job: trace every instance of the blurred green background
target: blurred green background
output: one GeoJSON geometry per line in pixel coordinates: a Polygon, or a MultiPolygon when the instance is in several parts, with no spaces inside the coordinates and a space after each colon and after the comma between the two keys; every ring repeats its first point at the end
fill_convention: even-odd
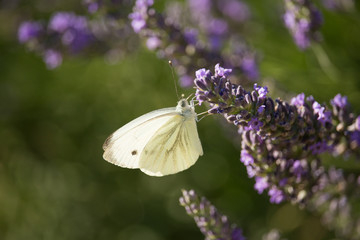
{"type": "MultiPolygon", "coordinates": [[[[235,129],[224,125],[220,117],[207,117],[198,123],[199,134],[203,145],[204,154],[193,167],[179,174],[160,178],[150,177],[137,170],[123,169],[110,164],[102,159],[102,145],[107,136],[124,124],[144,113],[161,108],[175,106],[177,101],[170,69],[166,61],[157,59],[155,54],[143,48],[114,65],[107,65],[101,56],[95,57],[66,59],[61,67],[52,71],[47,70],[40,57],[28,52],[16,41],[16,32],[19,22],[30,17],[47,17],[55,11],[82,9],[78,1],[56,1],[48,5],[45,0],[36,0],[31,4],[19,1],[17,6],[11,6],[4,1],[0,13],[0,231],[0,239],[12,240],[19,239],[146,239],[153,240],[176,239],[203,239],[193,220],[177,202],[182,188],[195,190],[206,197],[234,222],[244,229],[244,234],[250,239],[261,239],[261,235],[273,228],[277,228],[289,239],[301,240],[332,239],[333,234],[322,227],[319,218],[288,204],[270,205],[266,195],[258,195],[253,188],[254,181],[248,178],[244,167],[239,160],[239,142],[234,136],[235,129]]],[[[258,50],[261,61],[260,69],[264,82],[269,84],[271,96],[287,99],[297,93],[311,94],[320,102],[327,102],[338,92],[347,95],[356,113],[359,113],[360,89],[360,22],[358,12],[340,14],[323,10],[324,18],[322,51],[326,53],[336,69],[331,68],[330,73],[335,72],[335,77],[329,77],[329,72],[320,67],[318,60],[321,56],[318,49],[301,52],[295,46],[281,19],[282,1],[258,1],[247,1],[253,13],[248,40],[251,46],[258,50]]],[[[187,95],[194,90],[180,90],[187,95]]],[[[207,108],[199,107],[196,112],[202,112],[207,108]]]]}

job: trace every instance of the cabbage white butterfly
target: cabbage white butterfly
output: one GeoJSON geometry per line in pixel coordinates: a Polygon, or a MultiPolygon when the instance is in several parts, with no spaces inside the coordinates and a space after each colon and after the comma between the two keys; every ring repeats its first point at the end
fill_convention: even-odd
{"type": "Polygon", "coordinates": [[[192,100],[189,105],[187,99],[181,99],[175,107],[156,110],[139,117],[120,128],[107,138],[103,146],[104,151],[103,158],[109,162],[125,168],[138,168],[145,173],[151,176],[162,176],[176,173],[184,170],[190,167],[197,161],[198,157],[203,155],[203,152],[196,125],[197,115],[194,109],[194,104],[192,100]]]}

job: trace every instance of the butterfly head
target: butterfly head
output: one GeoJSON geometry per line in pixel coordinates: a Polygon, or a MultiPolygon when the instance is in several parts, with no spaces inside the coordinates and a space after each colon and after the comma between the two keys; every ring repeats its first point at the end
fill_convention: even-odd
{"type": "Polygon", "coordinates": [[[180,113],[182,115],[186,117],[195,117],[196,115],[195,111],[194,106],[193,104],[190,105],[187,100],[188,99],[180,99],[178,103],[176,109],[176,111],[180,113]]]}

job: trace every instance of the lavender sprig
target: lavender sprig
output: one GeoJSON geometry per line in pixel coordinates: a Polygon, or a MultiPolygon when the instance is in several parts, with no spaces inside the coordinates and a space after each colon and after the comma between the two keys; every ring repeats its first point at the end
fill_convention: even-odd
{"type": "Polygon", "coordinates": [[[94,36],[90,31],[88,19],[82,16],[79,16],[69,12],[58,12],[51,17],[47,26],[37,21],[26,21],[21,24],[18,30],[18,37],[20,42],[27,45],[30,49],[42,55],[47,66],[50,70],[57,67],[62,63],[62,58],[63,52],[67,52],[71,54],[77,54],[84,50],[86,47],[94,41],[94,36]]]}
{"type": "MultiPolygon", "coordinates": [[[[216,65],[214,74],[205,69],[198,70],[194,82],[196,86],[196,97],[200,104],[205,101],[210,104],[209,114],[222,114],[231,123],[237,126],[242,137],[240,161],[246,166],[249,177],[255,177],[255,188],[260,194],[267,190],[271,203],[280,203],[284,201],[290,201],[304,207],[309,205],[309,201],[313,200],[316,193],[326,188],[322,181],[331,173],[322,165],[321,154],[327,152],[336,155],[347,155],[352,154],[358,157],[360,153],[360,117],[355,118],[346,97],[339,94],[332,99],[330,107],[319,103],[311,96],[307,97],[302,93],[292,99],[290,104],[280,99],[274,100],[267,96],[268,92],[267,87],[261,87],[255,84],[251,92],[245,90],[242,86],[231,83],[228,76],[232,71],[216,65]]],[[[348,189],[355,188],[355,182],[348,182],[348,189]]],[[[358,199],[360,195],[352,195],[350,199],[358,199]]],[[[356,214],[350,219],[358,219],[360,214],[356,214]]],[[[332,183],[328,182],[328,188],[333,187],[332,183]]]]}
{"type": "Polygon", "coordinates": [[[308,209],[321,215],[323,224],[330,229],[335,231],[339,236],[345,237],[348,239],[360,239],[360,214],[359,210],[360,204],[360,177],[353,173],[349,174],[346,176],[342,170],[331,167],[326,173],[322,174],[319,180],[319,184],[313,188],[314,195],[311,199],[308,205],[308,209]]]}
{"type": "Polygon", "coordinates": [[[229,222],[228,217],[218,212],[215,206],[214,206],[204,197],[200,197],[196,194],[194,190],[182,190],[183,195],[179,200],[181,206],[185,207],[187,214],[194,218],[195,221],[200,230],[204,235],[206,240],[213,240],[217,239],[230,240],[246,240],[242,233],[242,230],[235,225],[229,222]]]}
{"type": "Polygon", "coordinates": [[[317,41],[321,40],[320,28],[323,22],[321,13],[310,0],[284,0],[285,6],[286,11],[283,17],[284,19],[285,25],[291,33],[296,44],[301,50],[305,50],[310,46],[312,41],[317,41]]]}
{"type": "Polygon", "coordinates": [[[119,60],[128,52],[132,52],[137,46],[137,37],[132,30],[128,19],[128,15],[131,10],[131,5],[125,2],[114,0],[106,4],[102,1],[92,0],[85,0],[84,3],[91,15],[84,16],[76,14],[72,12],[58,12],[53,14],[48,21],[26,21],[21,24],[18,29],[18,38],[20,43],[25,44],[28,49],[43,57],[44,61],[49,69],[53,69],[61,65],[63,58],[67,56],[89,55],[95,53],[104,55],[107,62],[113,63],[119,60]]]}
{"type": "MultiPolygon", "coordinates": [[[[241,76],[238,80],[245,84],[259,77],[257,66],[256,54],[237,37],[229,38],[228,22],[221,18],[214,18],[211,12],[211,2],[205,0],[196,2],[190,1],[188,11],[184,11],[178,8],[176,11],[183,11],[185,15],[191,13],[188,19],[193,19],[194,28],[189,24],[184,26],[180,21],[175,21],[177,15],[172,13],[170,19],[164,14],[159,13],[152,8],[152,1],[137,0],[132,13],[128,16],[132,21],[132,25],[135,32],[139,33],[140,37],[145,39],[147,45],[150,50],[156,51],[159,57],[173,60],[175,68],[180,76],[180,81],[183,86],[192,86],[192,76],[197,68],[206,64],[209,66],[219,62],[231,67],[241,76]],[[224,45],[231,47],[225,52],[224,45]],[[225,45],[225,40],[230,39],[225,45]],[[200,10],[202,14],[196,12],[200,10]]],[[[232,4],[230,0],[226,4],[232,4]]]]}

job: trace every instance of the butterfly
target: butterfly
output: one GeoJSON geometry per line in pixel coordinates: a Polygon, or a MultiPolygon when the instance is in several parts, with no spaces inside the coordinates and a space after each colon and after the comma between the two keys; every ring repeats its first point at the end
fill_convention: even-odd
{"type": "Polygon", "coordinates": [[[202,145],[199,138],[196,124],[197,116],[195,110],[193,101],[188,102],[188,100],[183,98],[178,103],[176,107],[160,109],[148,113],[139,117],[120,128],[107,138],[103,146],[104,151],[103,158],[109,162],[122,167],[127,168],[139,169],[143,172],[151,176],[163,176],[180,172],[192,166],[203,153],[202,145]]]}

